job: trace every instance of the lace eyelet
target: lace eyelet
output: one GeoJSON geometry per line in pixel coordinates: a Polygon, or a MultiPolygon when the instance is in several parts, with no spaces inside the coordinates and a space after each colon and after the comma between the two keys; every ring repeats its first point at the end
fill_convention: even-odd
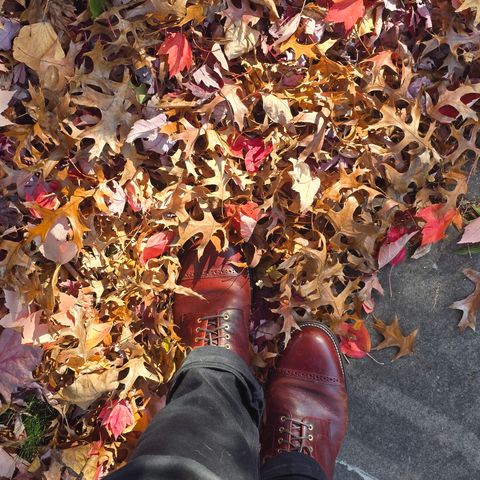
{"type": "Polygon", "coordinates": [[[308,425],[308,430],[311,431],[313,430],[313,425],[311,424],[308,425]]]}
{"type": "Polygon", "coordinates": [[[199,333],[199,327],[196,327],[195,330],[196,333],[199,333]]]}
{"type": "Polygon", "coordinates": [[[308,440],[312,441],[313,439],[313,435],[309,435],[308,438],[308,440]]]}
{"type": "Polygon", "coordinates": [[[283,439],[281,438],[280,437],[277,441],[278,444],[282,444],[283,443],[283,439]]]}
{"type": "Polygon", "coordinates": [[[226,344],[225,347],[226,349],[230,350],[230,348],[231,348],[229,344],[226,344]]]}
{"type": "Polygon", "coordinates": [[[286,417],[285,416],[281,416],[280,420],[283,422],[287,421],[286,420],[286,417]]]}
{"type": "Polygon", "coordinates": [[[202,319],[201,318],[197,318],[197,323],[201,323],[202,321],[202,319]]]}
{"type": "Polygon", "coordinates": [[[229,325],[226,325],[222,328],[224,328],[224,330],[229,330],[229,325]]]}
{"type": "Polygon", "coordinates": [[[313,452],[313,447],[308,447],[308,449],[311,455],[313,452]]]}
{"type": "Polygon", "coordinates": [[[230,319],[230,315],[227,313],[223,315],[223,319],[225,320],[229,320],[230,319]]]}
{"type": "Polygon", "coordinates": [[[278,431],[281,433],[282,433],[286,430],[285,429],[284,427],[280,427],[278,431]]]}
{"type": "Polygon", "coordinates": [[[225,338],[228,340],[230,339],[230,335],[228,334],[224,336],[226,337],[225,338]]]}

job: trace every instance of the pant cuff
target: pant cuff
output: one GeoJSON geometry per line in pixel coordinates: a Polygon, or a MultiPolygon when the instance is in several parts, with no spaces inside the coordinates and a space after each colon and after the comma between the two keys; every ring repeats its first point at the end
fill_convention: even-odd
{"type": "Polygon", "coordinates": [[[276,455],[267,460],[261,468],[261,476],[262,480],[277,480],[289,478],[301,478],[307,480],[328,480],[327,476],[319,464],[314,459],[307,455],[299,452],[287,452],[276,455]]]}
{"type": "Polygon", "coordinates": [[[255,423],[259,425],[264,407],[264,396],[262,387],[253,375],[249,367],[242,358],[235,353],[228,349],[214,346],[207,346],[194,349],[187,356],[181,367],[172,380],[167,397],[167,404],[175,394],[176,387],[189,370],[203,368],[232,373],[244,387],[244,391],[249,394],[250,412],[255,423]]]}

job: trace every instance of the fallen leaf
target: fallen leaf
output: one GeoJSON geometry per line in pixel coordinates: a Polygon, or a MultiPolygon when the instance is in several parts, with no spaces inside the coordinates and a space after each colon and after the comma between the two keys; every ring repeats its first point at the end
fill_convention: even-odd
{"type": "Polygon", "coordinates": [[[480,216],[468,224],[465,228],[465,230],[459,242],[459,244],[471,243],[475,243],[480,242],[480,216]]]}
{"type": "Polygon", "coordinates": [[[74,404],[85,410],[95,401],[103,395],[111,392],[117,389],[119,385],[118,377],[119,373],[115,368],[111,368],[100,373],[95,372],[82,374],[76,378],[72,384],[66,387],[60,392],[60,396],[63,400],[74,404]]]}
{"type": "Polygon", "coordinates": [[[374,328],[378,332],[384,337],[384,340],[372,349],[377,350],[392,347],[397,347],[400,349],[397,353],[391,360],[392,362],[402,357],[413,353],[413,346],[418,332],[418,328],[407,336],[403,335],[400,329],[398,317],[396,316],[390,325],[385,324],[382,320],[375,319],[374,328]]]}
{"type": "Polygon", "coordinates": [[[1,114],[2,112],[8,108],[8,104],[11,99],[15,93],[14,91],[8,91],[0,90],[0,127],[4,127],[13,123],[1,114]]]}
{"type": "Polygon", "coordinates": [[[53,224],[46,236],[44,242],[40,244],[39,250],[46,258],[59,264],[64,264],[69,262],[78,254],[78,248],[74,242],[67,239],[71,231],[71,228],[66,217],[60,217],[53,224]]]}
{"type": "Polygon", "coordinates": [[[35,347],[21,344],[21,334],[11,329],[7,328],[0,335],[0,394],[7,403],[11,401],[11,395],[16,392],[18,388],[24,387],[33,382],[32,372],[38,365],[42,358],[42,349],[35,347]]]}
{"type": "Polygon", "coordinates": [[[480,23],[480,5],[478,0],[464,0],[461,4],[455,11],[458,12],[462,12],[468,9],[471,9],[476,11],[475,15],[474,24],[477,25],[480,23]]]}
{"type": "Polygon", "coordinates": [[[358,321],[352,324],[344,322],[340,325],[337,331],[340,337],[340,348],[342,353],[352,358],[364,358],[370,351],[371,347],[370,336],[363,321],[358,321]]]}
{"type": "Polygon", "coordinates": [[[480,273],[468,268],[463,270],[464,275],[475,284],[475,288],[474,292],[464,299],[455,302],[449,306],[449,308],[462,310],[462,317],[458,325],[459,329],[463,332],[466,328],[470,328],[475,331],[476,325],[476,319],[478,310],[480,307],[480,273]]]}
{"type": "Polygon", "coordinates": [[[113,401],[107,402],[100,412],[97,418],[101,421],[101,425],[105,427],[110,434],[116,439],[123,433],[128,426],[132,426],[134,423],[134,419],[132,410],[130,404],[127,400],[113,401]]]}
{"type": "Polygon", "coordinates": [[[377,290],[383,297],[384,293],[384,290],[379,281],[377,274],[372,274],[363,279],[364,287],[359,291],[358,296],[362,303],[363,309],[368,315],[374,311],[375,303],[372,296],[373,290],[377,290]]]}
{"type": "Polygon", "coordinates": [[[160,47],[158,53],[162,55],[167,55],[168,59],[169,73],[170,78],[185,69],[190,70],[192,63],[192,51],[189,43],[186,37],[181,32],[177,32],[172,34],[169,34],[160,47]]]}
{"type": "Polygon", "coordinates": [[[16,463],[14,458],[10,455],[0,446],[0,478],[5,478],[9,480],[12,478],[16,469],[16,463]]]}
{"type": "Polygon", "coordinates": [[[311,170],[307,163],[294,159],[289,159],[293,164],[293,171],[289,173],[293,181],[292,188],[293,190],[299,193],[300,199],[300,211],[305,212],[310,207],[311,207],[320,188],[320,178],[312,176],[311,170]]]}
{"type": "Polygon", "coordinates": [[[379,250],[378,259],[378,268],[381,269],[386,265],[392,262],[392,266],[395,260],[397,264],[404,259],[405,251],[405,246],[408,242],[419,230],[413,232],[405,234],[392,243],[387,243],[382,245],[379,250]],[[401,259],[398,255],[402,255],[401,259]]]}
{"type": "Polygon", "coordinates": [[[249,241],[250,238],[258,221],[261,217],[259,205],[254,202],[248,202],[245,204],[237,205],[226,203],[224,207],[225,209],[225,215],[229,220],[232,227],[234,229],[241,235],[244,241],[249,241]]]}
{"type": "Polygon", "coordinates": [[[286,125],[291,122],[293,118],[288,101],[279,98],[275,95],[271,94],[262,94],[263,106],[266,113],[272,121],[277,123],[281,125],[286,125]]]}
{"type": "Polygon", "coordinates": [[[334,0],[333,4],[329,9],[324,21],[335,23],[343,23],[346,31],[351,30],[355,24],[365,13],[365,8],[363,0],[334,0]]]}
{"type": "Polygon", "coordinates": [[[239,135],[231,145],[232,153],[241,157],[244,155],[246,170],[251,173],[259,171],[261,166],[266,158],[269,156],[273,149],[273,144],[267,144],[267,146],[262,138],[249,138],[242,135],[239,135]]]}
{"type": "Polygon", "coordinates": [[[152,258],[155,258],[162,255],[168,247],[174,237],[174,233],[169,231],[159,232],[149,237],[140,255],[140,262],[142,265],[146,265],[147,261],[152,258]]]}
{"type": "Polygon", "coordinates": [[[458,209],[451,209],[445,212],[443,210],[443,205],[439,204],[435,204],[424,208],[417,212],[416,216],[426,221],[426,223],[422,230],[422,240],[421,247],[431,243],[435,243],[444,238],[446,230],[458,213],[458,209]]]}

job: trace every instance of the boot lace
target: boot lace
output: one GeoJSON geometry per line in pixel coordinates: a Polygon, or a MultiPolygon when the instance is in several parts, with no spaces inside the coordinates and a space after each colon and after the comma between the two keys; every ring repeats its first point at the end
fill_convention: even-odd
{"type": "MultiPolygon", "coordinates": [[[[205,320],[207,320],[207,325],[203,328],[199,326],[195,330],[196,333],[204,333],[204,336],[195,337],[194,341],[205,341],[206,345],[218,346],[221,339],[230,340],[230,335],[224,332],[229,331],[229,326],[227,322],[230,318],[228,313],[199,317],[196,322],[201,323],[205,320]]],[[[231,346],[227,344],[225,346],[228,350],[231,346]]]]}
{"type": "Polygon", "coordinates": [[[313,431],[313,425],[307,422],[294,419],[286,416],[282,416],[281,420],[284,425],[279,428],[279,432],[281,435],[278,440],[278,444],[284,446],[279,448],[279,450],[296,451],[306,454],[312,455],[313,451],[313,447],[306,444],[309,441],[313,441],[313,435],[307,432],[313,431]]]}

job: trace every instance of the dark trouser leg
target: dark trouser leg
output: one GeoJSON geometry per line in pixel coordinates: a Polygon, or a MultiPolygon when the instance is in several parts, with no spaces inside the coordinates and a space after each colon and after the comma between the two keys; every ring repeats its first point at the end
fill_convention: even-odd
{"type": "Polygon", "coordinates": [[[296,452],[290,452],[277,455],[267,460],[261,469],[261,480],[327,480],[327,477],[318,463],[310,457],[302,453],[296,452]]]}
{"type": "Polygon", "coordinates": [[[243,479],[259,479],[259,439],[258,426],[263,408],[263,392],[244,361],[231,351],[216,347],[202,347],[191,352],[174,378],[167,399],[167,406],[156,415],[147,429],[140,438],[132,460],[128,465],[110,476],[109,480],[133,478],[137,480],[158,479],[238,480],[243,479]]]}

